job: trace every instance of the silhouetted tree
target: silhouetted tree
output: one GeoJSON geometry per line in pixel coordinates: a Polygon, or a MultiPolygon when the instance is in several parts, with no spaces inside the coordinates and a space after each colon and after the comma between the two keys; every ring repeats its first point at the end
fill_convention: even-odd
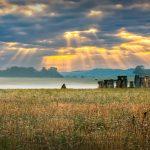
{"type": "Polygon", "coordinates": [[[58,78],[61,77],[59,78],[63,77],[62,75],[57,72],[57,68],[52,67],[52,68],[47,69],[44,67],[39,71],[35,69],[32,67],[24,68],[26,67],[11,67],[9,68],[5,69],[7,70],[0,70],[0,77],[52,77],[56,78],[54,77],[58,78]]]}
{"type": "Polygon", "coordinates": [[[137,75],[142,76],[144,73],[144,66],[142,65],[138,66],[137,65],[135,69],[134,70],[134,74],[137,75]]]}

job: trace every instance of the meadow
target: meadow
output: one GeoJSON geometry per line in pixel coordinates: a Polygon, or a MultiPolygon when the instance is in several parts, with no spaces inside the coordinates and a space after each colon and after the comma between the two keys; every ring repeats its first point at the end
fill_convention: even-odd
{"type": "Polygon", "coordinates": [[[58,90],[38,89],[34,90],[0,90],[0,150],[73,150],[145,150],[150,149],[150,89],[104,89],[76,90],[70,89],[58,90]]]}

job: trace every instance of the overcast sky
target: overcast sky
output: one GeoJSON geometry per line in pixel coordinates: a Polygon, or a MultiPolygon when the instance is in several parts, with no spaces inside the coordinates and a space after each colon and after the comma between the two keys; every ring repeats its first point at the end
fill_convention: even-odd
{"type": "Polygon", "coordinates": [[[150,1],[148,0],[37,0],[0,0],[0,69],[12,66],[19,66],[40,68],[44,66],[48,68],[53,66],[58,68],[59,71],[84,70],[95,68],[130,68],[140,64],[150,67],[150,1]]]}

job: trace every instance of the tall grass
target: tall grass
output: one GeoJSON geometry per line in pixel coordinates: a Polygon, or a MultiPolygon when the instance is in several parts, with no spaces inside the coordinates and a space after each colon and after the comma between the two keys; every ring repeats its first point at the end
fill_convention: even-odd
{"type": "Polygon", "coordinates": [[[95,90],[0,90],[0,150],[53,150],[57,149],[64,150],[76,149],[81,150],[145,150],[150,150],[150,93],[149,89],[99,89],[95,90]]]}

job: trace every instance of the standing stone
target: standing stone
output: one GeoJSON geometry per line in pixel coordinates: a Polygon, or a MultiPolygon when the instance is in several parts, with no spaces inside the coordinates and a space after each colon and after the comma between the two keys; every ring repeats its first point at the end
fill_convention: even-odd
{"type": "Polygon", "coordinates": [[[117,86],[115,87],[120,88],[127,88],[128,81],[127,80],[127,76],[118,76],[117,82],[117,86]]]}
{"type": "Polygon", "coordinates": [[[102,81],[98,81],[99,88],[103,88],[104,86],[104,82],[102,81]]]}
{"type": "Polygon", "coordinates": [[[130,88],[134,88],[134,82],[132,81],[130,81],[130,88]]]}
{"type": "Polygon", "coordinates": [[[135,75],[134,84],[135,84],[135,88],[140,88],[141,86],[141,80],[139,75],[135,75]]]}
{"type": "Polygon", "coordinates": [[[99,88],[114,88],[114,80],[112,79],[110,80],[98,81],[99,88]]]}
{"type": "Polygon", "coordinates": [[[144,77],[140,77],[140,86],[141,88],[145,88],[145,81],[144,77]]]}
{"type": "Polygon", "coordinates": [[[114,88],[114,80],[112,79],[108,80],[104,80],[104,88],[114,88]]]}
{"type": "Polygon", "coordinates": [[[108,88],[114,88],[114,80],[112,79],[110,79],[108,83],[108,88]]]}
{"type": "Polygon", "coordinates": [[[104,80],[104,88],[108,88],[108,80],[104,80]]]}
{"type": "Polygon", "coordinates": [[[150,82],[149,76],[145,76],[144,78],[145,84],[145,88],[149,88],[149,80],[150,82]]]}
{"type": "Polygon", "coordinates": [[[148,88],[150,88],[150,78],[148,81],[148,88]]]}
{"type": "Polygon", "coordinates": [[[149,76],[145,76],[140,78],[141,88],[149,88],[150,86],[150,80],[149,76]]]}

